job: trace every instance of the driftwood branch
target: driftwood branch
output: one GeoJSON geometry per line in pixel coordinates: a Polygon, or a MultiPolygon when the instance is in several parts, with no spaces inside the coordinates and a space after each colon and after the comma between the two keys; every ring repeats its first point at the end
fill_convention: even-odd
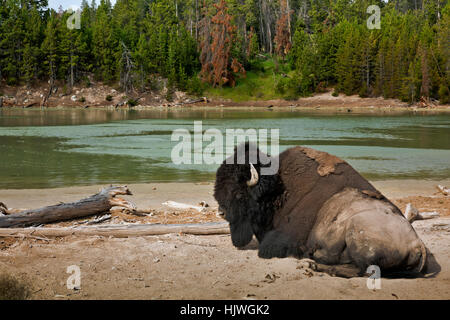
{"type": "Polygon", "coordinates": [[[423,220],[435,218],[439,217],[441,215],[437,212],[421,212],[410,203],[408,203],[405,210],[405,214],[404,214],[407,220],[411,223],[414,221],[419,220],[423,220]]]}
{"type": "Polygon", "coordinates": [[[450,195],[450,189],[444,186],[440,185],[436,186],[439,191],[446,196],[450,195]]]}
{"type": "Polygon", "coordinates": [[[29,103],[23,106],[23,108],[29,108],[38,104],[38,102],[32,102],[30,103],[29,103]]]}
{"type": "Polygon", "coordinates": [[[172,105],[179,106],[179,105],[192,104],[202,102],[208,103],[206,102],[208,102],[208,98],[206,97],[203,97],[196,99],[183,102],[179,102],[172,105]]]}
{"type": "Polygon", "coordinates": [[[6,215],[9,214],[9,211],[6,205],[2,202],[0,202],[0,216],[6,215]]]}
{"type": "Polygon", "coordinates": [[[122,238],[125,237],[131,237],[159,235],[174,233],[180,233],[196,235],[207,235],[230,234],[228,222],[216,222],[197,224],[141,224],[119,225],[110,225],[86,226],[71,228],[67,227],[55,228],[10,228],[0,229],[0,237],[61,237],[74,235],[79,236],[110,236],[122,238]]]}
{"type": "Polygon", "coordinates": [[[167,201],[161,204],[164,205],[174,209],[185,210],[193,209],[199,212],[201,212],[205,210],[205,206],[197,206],[183,203],[172,201],[167,201]]]}
{"type": "Polygon", "coordinates": [[[120,195],[131,195],[130,190],[125,186],[114,187],[110,187],[102,190],[97,194],[73,203],[62,203],[57,205],[49,206],[37,209],[28,210],[17,213],[4,216],[0,216],[0,228],[23,227],[39,224],[49,223],[100,214],[107,212],[114,206],[120,206],[131,210],[135,210],[135,206],[123,199],[115,196],[120,195]]]}

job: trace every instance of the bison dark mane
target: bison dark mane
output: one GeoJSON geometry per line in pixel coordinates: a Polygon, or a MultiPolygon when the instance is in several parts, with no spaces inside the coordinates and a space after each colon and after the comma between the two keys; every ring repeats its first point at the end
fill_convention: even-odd
{"type": "Polygon", "coordinates": [[[283,195],[285,191],[278,174],[270,175],[261,175],[261,168],[270,166],[270,163],[261,164],[261,159],[271,159],[267,155],[248,143],[236,147],[233,157],[233,164],[226,164],[226,159],[217,172],[214,195],[219,204],[219,210],[230,224],[231,237],[233,245],[237,247],[245,247],[252,239],[254,234],[259,242],[259,256],[263,258],[282,257],[289,255],[299,256],[298,248],[287,245],[289,241],[286,237],[273,231],[273,217],[276,211],[282,204],[283,195]],[[251,179],[250,168],[251,162],[258,173],[259,179],[258,184],[250,188],[246,183],[251,179]],[[245,156],[245,164],[237,164],[237,156],[241,150],[245,156]],[[256,150],[256,154],[251,157],[253,151],[256,150]],[[257,159],[254,163],[249,159],[257,159]]]}

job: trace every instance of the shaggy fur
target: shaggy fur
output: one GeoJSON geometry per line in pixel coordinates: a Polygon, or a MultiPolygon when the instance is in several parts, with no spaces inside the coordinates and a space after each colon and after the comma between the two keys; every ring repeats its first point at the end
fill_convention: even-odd
{"type": "Polygon", "coordinates": [[[345,161],[323,152],[302,147],[294,147],[279,154],[279,169],[276,175],[261,175],[261,158],[267,156],[247,143],[237,147],[245,148],[246,160],[244,164],[237,164],[237,148],[232,156],[235,164],[222,164],[217,171],[214,195],[225,218],[230,224],[232,242],[235,247],[242,247],[248,244],[254,234],[259,242],[258,255],[263,258],[294,256],[311,258],[320,263],[336,265],[351,264],[355,266],[362,272],[371,264],[376,264],[385,270],[422,270],[425,259],[425,250],[422,243],[399,209],[387,199],[345,161]],[[250,167],[248,159],[259,159],[253,164],[259,175],[259,182],[250,188],[246,183],[250,178],[250,167]],[[394,233],[398,233],[395,237],[399,242],[392,245],[382,240],[390,237],[394,233]],[[389,226],[374,233],[378,219],[389,226]],[[258,153],[250,157],[252,151],[258,153]],[[364,247],[362,243],[371,245],[364,247]]]}

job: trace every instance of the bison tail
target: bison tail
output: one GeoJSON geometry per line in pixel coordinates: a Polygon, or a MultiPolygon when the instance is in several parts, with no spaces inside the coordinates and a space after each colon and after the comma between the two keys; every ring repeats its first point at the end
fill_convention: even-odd
{"type": "Polygon", "coordinates": [[[423,242],[421,240],[420,242],[420,251],[421,249],[420,261],[414,271],[421,273],[424,271],[426,265],[427,259],[427,250],[423,242]]]}

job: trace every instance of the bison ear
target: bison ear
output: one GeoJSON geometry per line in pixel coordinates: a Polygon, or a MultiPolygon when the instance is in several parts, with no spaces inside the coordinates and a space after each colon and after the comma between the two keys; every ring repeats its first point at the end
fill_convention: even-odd
{"type": "Polygon", "coordinates": [[[247,245],[252,240],[253,234],[252,228],[250,222],[246,220],[235,223],[230,223],[230,227],[231,235],[232,242],[235,247],[243,247],[247,245]]]}

